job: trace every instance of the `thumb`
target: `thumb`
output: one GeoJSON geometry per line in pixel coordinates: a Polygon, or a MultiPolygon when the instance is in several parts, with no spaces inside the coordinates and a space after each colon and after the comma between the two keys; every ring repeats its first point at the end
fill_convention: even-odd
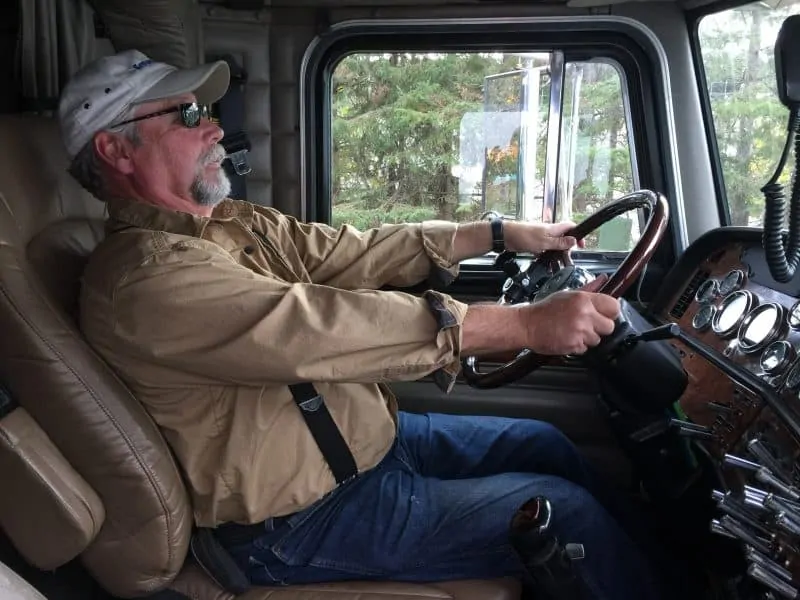
{"type": "Polygon", "coordinates": [[[608,280],[609,276],[606,274],[602,274],[592,281],[580,288],[582,291],[591,292],[598,292],[608,280]]]}
{"type": "Polygon", "coordinates": [[[548,245],[550,250],[569,250],[579,244],[576,238],[571,236],[561,236],[555,237],[555,236],[550,238],[550,242],[548,245]]]}

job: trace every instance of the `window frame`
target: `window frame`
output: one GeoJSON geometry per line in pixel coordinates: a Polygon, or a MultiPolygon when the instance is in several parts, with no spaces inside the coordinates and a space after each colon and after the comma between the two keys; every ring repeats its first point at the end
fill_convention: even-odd
{"type": "Polygon", "coordinates": [[[751,4],[756,4],[759,0],[724,0],[694,9],[686,12],[686,19],[690,43],[690,47],[695,74],[698,93],[712,171],[711,175],[716,196],[719,219],[722,226],[731,226],[731,218],[724,177],[711,104],[711,98],[700,43],[699,30],[700,22],[704,17],[751,4]]]}
{"type": "MultiPolygon", "coordinates": [[[[353,52],[441,52],[450,51],[539,52],[564,51],[565,61],[583,61],[603,58],[619,66],[629,122],[636,125],[628,135],[635,158],[633,166],[641,186],[663,193],[668,199],[672,216],[668,233],[653,259],[660,264],[668,265],[685,246],[681,190],[673,171],[677,158],[673,140],[662,132],[672,129],[669,106],[657,99],[667,97],[664,53],[650,32],[633,21],[617,17],[599,18],[591,17],[512,19],[379,20],[346,22],[335,25],[312,42],[304,55],[301,75],[302,219],[310,221],[331,222],[332,123],[331,90],[332,75],[339,61],[353,52]]],[[[601,266],[619,264],[627,252],[580,251],[575,253],[575,261],[601,266]]],[[[478,270],[494,270],[489,259],[463,266],[478,270]]]]}

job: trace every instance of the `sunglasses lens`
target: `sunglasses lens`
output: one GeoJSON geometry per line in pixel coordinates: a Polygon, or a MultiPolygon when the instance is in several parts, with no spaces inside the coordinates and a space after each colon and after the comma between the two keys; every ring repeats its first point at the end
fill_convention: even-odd
{"type": "Polygon", "coordinates": [[[202,108],[196,103],[189,103],[191,104],[186,104],[181,107],[181,116],[184,125],[189,128],[193,128],[198,126],[202,117],[202,108]]]}

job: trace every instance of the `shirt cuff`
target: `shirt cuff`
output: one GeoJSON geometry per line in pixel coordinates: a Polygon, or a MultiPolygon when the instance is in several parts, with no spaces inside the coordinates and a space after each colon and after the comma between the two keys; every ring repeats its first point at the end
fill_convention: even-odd
{"type": "Polygon", "coordinates": [[[421,227],[423,246],[432,263],[432,267],[428,279],[430,285],[436,288],[446,287],[454,281],[459,271],[459,263],[453,263],[453,251],[458,224],[449,221],[434,220],[422,222],[421,227]]]}
{"type": "Polygon", "coordinates": [[[442,340],[452,348],[453,360],[432,373],[435,384],[447,394],[452,390],[461,368],[460,358],[462,325],[468,308],[467,304],[455,300],[451,297],[435,291],[427,291],[423,295],[439,327],[437,336],[443,336],[448,339],[442,340]]]}

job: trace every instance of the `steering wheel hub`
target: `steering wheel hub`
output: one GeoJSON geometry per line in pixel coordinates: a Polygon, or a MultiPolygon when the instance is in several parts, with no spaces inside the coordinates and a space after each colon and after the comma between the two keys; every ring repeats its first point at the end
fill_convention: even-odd
{"type": "Polygon", "coordinates": [[[539,301],[554,293],[565,290],[578,289],[593,281],[596,277],[587,269],[574,265],[570,265],[560,269],[545,281],[537,291],[535,295],[534,301],[539,301]]]}

